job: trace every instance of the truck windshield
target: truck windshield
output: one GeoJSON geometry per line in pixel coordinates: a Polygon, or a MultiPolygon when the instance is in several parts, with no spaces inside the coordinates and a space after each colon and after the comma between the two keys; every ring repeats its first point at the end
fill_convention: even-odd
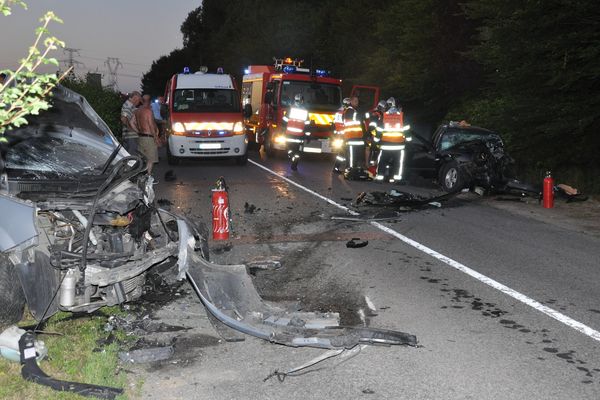
{"type": "Polygon", "coordinates": [[[304,99],[304,103],[305,107],[311,110],[330,111],[336,111],[341,105],[341,87],[336,85],[301,81],[288,81],[282,81],[281,98],[281,106],[288,106],[293,104],[295,94],[301,94],[304,99]]]}
{"type": "Polygon", "coordinates": [[[174,94],[173,111],[176,112],[192,113],[213,112],[221,112],[225,113],[241,112],[240,103],[237,92],[231,89],[204,89],[197,88],[193,89],[177,89],[174,94]]]}

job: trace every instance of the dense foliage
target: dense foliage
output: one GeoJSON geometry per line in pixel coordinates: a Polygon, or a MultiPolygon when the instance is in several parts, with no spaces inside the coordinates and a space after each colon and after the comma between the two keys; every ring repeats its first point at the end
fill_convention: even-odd
{"type": "Polygon", "coordinates": [[[119,93],[110,88],[101,86],[88,81],[76,78],[71,78],[63,81],[62,84],[85,97],[85,98],[91,106],[106,123],[114,134],[120,139],[121,134],[121,129],[120,112],[123,101],[119,93]]]}
{"type": "Polygon", "coordinates": [[[271,63],[273,56],[291,56],[305,59],[305,64],[326,67],[344,79],[346,91],[352,83],[376,84],[381,86],[384,96],[394,96],[400,99],[409,120],[431,126],[448,119],[464,119],[500,132],[507,139],[510,151],[522,165],[539,169],[578,170],[594,177],[600,170],[600,136],[597,131],[600,114],[600,7],[596,1],[547,0],[412,0],[369,2],[362,0],[330,0],[290,2],[247,0],[203,0],[202,6],[191,12],[180,27],[184,37],[183,48],[157,60],[143,79],[144,91],[160,94],[169,76],[186,65],[194,69],[203,64],[213,70],[220,65],[240,78],[245,65],[271,63]]]}

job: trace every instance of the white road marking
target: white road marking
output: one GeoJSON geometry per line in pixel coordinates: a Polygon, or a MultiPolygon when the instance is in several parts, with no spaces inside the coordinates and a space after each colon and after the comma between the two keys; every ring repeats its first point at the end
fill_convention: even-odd
{"type": "MultiPolygon", "coordinates": [[[[401,234],[396,231],[377,222],[371,220],[371,225],[393,236],[411,246],[466,274],[491,287],[533,308],[582,333],[597,341],[600,341],[600,332],[557,311],[517,291],[482,274],[444,255],[401,234]]],[[[314,191],[252,160],[247,161],[266,171],[303,190],[352,215],[358,215],[360,214],[314,191]]]]}

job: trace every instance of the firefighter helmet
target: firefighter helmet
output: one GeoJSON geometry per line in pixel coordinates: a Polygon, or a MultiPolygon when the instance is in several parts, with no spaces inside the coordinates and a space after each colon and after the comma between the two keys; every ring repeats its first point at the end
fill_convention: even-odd
{"type": "Polygon", "coordinates": [[[303,104],[304,100],[303,95],[299,93],[294,96],[294,102],[296,105],[300,105],[303,104]]]}
{"type": "Polygon", "coordinates": [[[383,100],[380,100],[377,105],[377,110],[382,112],[386,111],[387,107],[387,102],[383,100]]]}
{"type": "Polygon", "coordinates": [[[342,104],[345,108],[346,107],[350,106],[350,98],[347,97],[343,99],[342,104]]]}
{"type": "Polygon", "coordinates": [[[396,106],[396,101],[394,97],[391,97],[387,99],[387,103],[388,109],[391,108],[395,108],[396,106]]]}

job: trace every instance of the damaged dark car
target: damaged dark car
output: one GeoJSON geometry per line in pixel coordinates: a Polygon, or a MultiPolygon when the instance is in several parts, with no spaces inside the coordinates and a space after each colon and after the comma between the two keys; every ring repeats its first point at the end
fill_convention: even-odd
{"type": "Polygon", "coordinates": [[[396,331],[360,327],[354,328],[340,327],[338,313],[314,313],[285,308],[263,301],[256,290],[245,265],[221,265],[210,262],[205,230],[189,219],[158,207],[154,199],[153,178],[146,173],[145,160],[124,150],[108,128],[83,97],[60,86],[54,92],[51,109],[28,118],[28,124],[5,133],[8,143],[3,150],[4,165],[0,180],[0,209],[2,213],[0,224],[0,327],[13,323],[22,318],[25,303],[37,320],[43,320],[60,310],[75,312],[90,312],[104,306],[116,305],[139,298],[143,293],[146,274],[155,269],[174,270],[179,279],[188,279],[217,325],[284,345],[326,348],[351,348],[359,343],[416,345],[416,336],[396,331]]]}
{"type": "Polygon", "coordinates": [[[443,190],[449,192],[455,192],[465,188],[481,187],[486,191],[493,191],[503,187],[514,177],[513,167],[514,161],[506,152],[504,144],[499,134],[483,128],[472,126],[462,121],[439,126],[432,136],[431,141],[413,133],[413,140],[407,144],[407,152],[406,167],[409,174],[414,174],[426,178],[436,179],[443,190]]]}

